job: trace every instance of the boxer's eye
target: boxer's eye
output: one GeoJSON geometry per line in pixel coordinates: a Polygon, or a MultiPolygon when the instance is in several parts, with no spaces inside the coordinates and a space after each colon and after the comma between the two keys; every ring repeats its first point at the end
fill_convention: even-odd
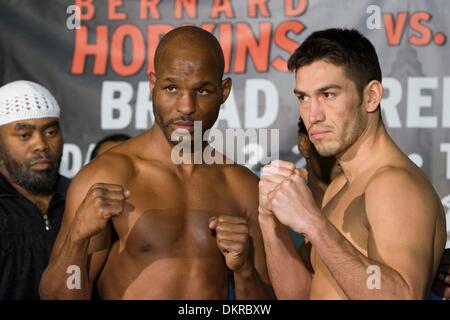
{"type": "Polygon", "coordinates": [[[302,94],[298,94],[296,95],[299,102],[304,102],[308,100],[310,98],[307,96],[302,94]]]}
{"type": "Polygon", "coordinates": [[[329,100],[334,98],[335,97],[335,93],[331,92],[324,92],[323,95],[325,99],[329,100]]]}
{"type": "Polygon", "coordinates": [[[203,88],[199,88],[197,91],[199,95],[204,96],[208,94],[208,91],[203,88]]]}
{"type": "Polygon", "coordinates": [[[175,93],[177,90],[176,86],[172,85],[168,86],[164,89],[168,92],[171,93],[175,93]]]}

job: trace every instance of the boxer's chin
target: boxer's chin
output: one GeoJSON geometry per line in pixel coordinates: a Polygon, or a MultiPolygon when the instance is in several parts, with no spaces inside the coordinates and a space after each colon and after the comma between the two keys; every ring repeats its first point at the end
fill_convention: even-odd
{"type": "Polygon", "coordinates": [[[166,137],[172,145],[176,145],[180,144],[185,145],[189,145],[193,144],[194,140],[193,137],[193,133],[192,133],[185,129],[177,129],[175,130],[167,130],[169,134],[166,137]]]}

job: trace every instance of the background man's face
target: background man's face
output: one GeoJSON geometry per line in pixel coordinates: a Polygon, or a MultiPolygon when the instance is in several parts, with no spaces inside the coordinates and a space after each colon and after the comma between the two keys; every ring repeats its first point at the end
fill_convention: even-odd
{"type": "Polygon", "coordinates": [[[308,164],[309,168],[309,174],[314,175],[320,180],[325,183],[330,183],[332,179],[332,173],[336,166],[336,158],[332,156],[327,157],[323,157],[318,154],[314,146],[309,139],[308,135],[299,132],[297,142],[298,148],[300,152],[305,158],[308,164]]]}
{"type": "Polygon", "coordinates": [[[4,125],[0,127],[0,159],[2,168],[12,182],[17,184],[32,193],[37,194],[50,194],[54,192],[54,188],[58,175],[59,166],[62,153],[62,143],[63,139],[57,118],[43,118],[41,119],[21,120],[4,125]]]}
{"type": "Polygon", "coordinates": [[[170,143],[174,144],[178,142],[172,142],[170,138],[173,132],[178,129],[184,129],[188,131],[191,139],[194,128],[194,121],[202,121],[202,128],[203,132],[211,128],[217,119],[220,106],[226,98],[228,92],[223,93],[223,86],[218,73],[218,69],[212,61],[210,55],[200,52],[195,52],[187,50],[173,50],[161,58],[157,74],[150,74],[150,84],[156,121],[170,143]]]}
{"type": "Polygon", "coordinates": [[[299,104],[300,114],[307,129],[311,141],[315,146],[320,155],[325,156],[334,156],[344,151],[356,141],[366,127],[367,117],[364,107],[361,102],[360,96],[353,81],[347,78],[342,68],[320,60],[309,65],[299,68],[296,73],[296,94],[299,100],[299,104]]]}

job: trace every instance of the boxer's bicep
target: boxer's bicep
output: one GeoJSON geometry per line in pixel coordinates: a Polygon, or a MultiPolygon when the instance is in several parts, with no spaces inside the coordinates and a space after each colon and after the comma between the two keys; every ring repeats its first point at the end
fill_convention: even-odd
{"type": "MultiPolygon", "coordinates": [[[[365,193],[366,212],[369,225],[368,254],[369,259],[387,266],[397,272],[408,286],[412,298],[422,298],[426,293],[432,271],[432,257],[434,245],[434,234],[435,218],[433,205],[418,183],[409,173],[402,170],[391,170],[375,178],[377,180],[370,183],[365,193]]],[[[381,283],[383,283],[383,277],[381,273],[381,283]]]]}

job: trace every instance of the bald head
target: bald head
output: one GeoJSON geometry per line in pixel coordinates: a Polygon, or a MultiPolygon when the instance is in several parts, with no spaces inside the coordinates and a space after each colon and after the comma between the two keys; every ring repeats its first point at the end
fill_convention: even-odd
{"type": "Polygon", "coordinates": [[[216,67],[219,79],[222,79],[224,71],[224,58],[221,46],[213,34],[201,28],[193,26],[183,26],[174,29],[166,34],[160,41],[156,50],[154,63],[156,74],[161,67],[162,57],[169,57],[180,50],[188,50],[197,55],[208,59],[208,63],[216,67]]]}
{"type": "Polygon", "coordinates": [[[202,121],[202,132],[211,128],[217,119],[221,105],[225,102],[231,90],[232,82],[230,78],[222,79],[224,71],[224,58],[220,44],[212,34],[198,27],[184,26],[173,30],[165,35],[161,40],[156,50],[155,57],[155,72],[149,72],[149,82],[152,99],[156,125],[155,130],[161,130],[170,144],[179,143],[172,140],[172,134],[181,126],[176,123],[184,123],[184,128],[188,127],[193,130],[193,121],[202,121]]]}

